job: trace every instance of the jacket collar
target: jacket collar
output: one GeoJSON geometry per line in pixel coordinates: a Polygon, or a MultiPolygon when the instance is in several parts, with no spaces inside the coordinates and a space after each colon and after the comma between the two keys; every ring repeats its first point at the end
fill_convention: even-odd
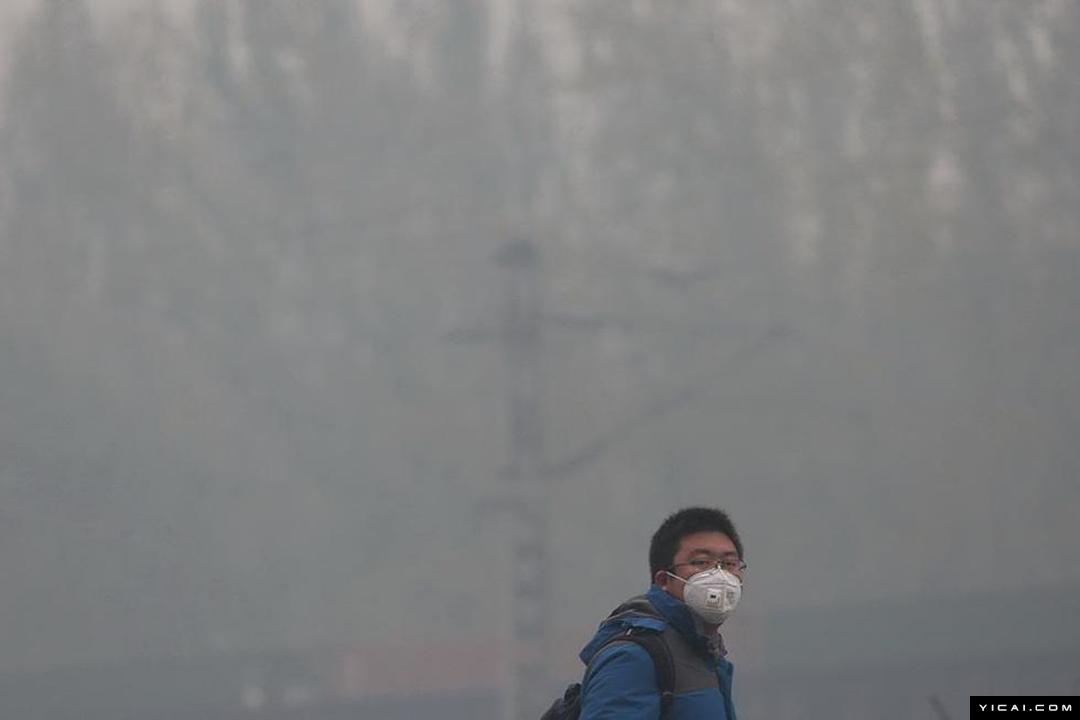
{"type": "Polygon", "coordinates": [[[693,648],[704,655],[722,659],[726,655],[721,638],[718,634],[711,638],[704,636],[702,623],[686,604],[668,593],[658,586],[653,585],[646,594],[632,599],[615,610],[609,618],[602,622],[595,635],[582,650],[579,657],[586,664],[611,638],[635,628],[662,632],[666,626],[670,626],[682,635],[693,648]]]}
{"type": "Polygon", "coordinates": [[[697,649],[715,657],[724,657],[726,653],[721,636],[717,633],[712,638],[706,635],[703,624],[686,603],[675,597],[656,585],[652,585],[646,594],[647,598],[652,605],[667,621],[674,628],[679,632],[697,649]]]}

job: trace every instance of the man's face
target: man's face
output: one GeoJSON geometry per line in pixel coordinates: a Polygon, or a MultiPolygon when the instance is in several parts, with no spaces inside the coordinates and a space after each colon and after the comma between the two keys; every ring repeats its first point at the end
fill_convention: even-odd
{"type": "MultiPolygon", "coordinates": [[[[684,536],[681,540],[669,572],[685,580],[698,573],[715,566],[718,562],[733,567],[738,564],[740,557],[732,540],[725,534],[713,531],[707,531],[684,536]]],[[[654,578],[654,583],[679,600],[684,600],[684,591],[685,583],[675,579],[661,569],[654,578]]],[[[742,570],[730,569],[730,571],[742,580],[742,570]]]]}

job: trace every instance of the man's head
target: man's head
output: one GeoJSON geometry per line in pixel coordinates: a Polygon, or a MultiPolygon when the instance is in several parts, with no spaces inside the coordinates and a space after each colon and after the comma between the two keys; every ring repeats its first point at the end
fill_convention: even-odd
{"type": "Polygon", "coordinates": [[[653,536],[650,547],[650,565],[651,581],[682,601],[685,584],[672,578],[672,574],[684,579],[720,564],[741,579],[744,559],[743,546],[734,525],[726,513],[720,509],[694,507],[681,510],[666,519],[653,536]]]}

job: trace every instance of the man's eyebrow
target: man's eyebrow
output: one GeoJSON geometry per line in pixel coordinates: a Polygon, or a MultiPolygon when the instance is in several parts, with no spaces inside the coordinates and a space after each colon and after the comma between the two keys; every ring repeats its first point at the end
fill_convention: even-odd
{"type": "Polygon", "coordinates": [[[717,553],[708,548],[697,548],[690,550],[690,555],[708,555],[714,557],[720,557],[724,558],[731,557],[738,557],[738,553],[734,551],[728,551],[717,553]]]}

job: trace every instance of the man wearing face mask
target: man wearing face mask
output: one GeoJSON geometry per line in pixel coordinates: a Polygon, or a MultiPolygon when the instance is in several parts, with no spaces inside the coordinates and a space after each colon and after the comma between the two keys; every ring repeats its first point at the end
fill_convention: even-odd
{"type": "Polygon", "coordinates": [[[667,518],[652,537],[649,554],[651,586],[646,593],[626,601],[607,618],[580,655],[587,668],[581,691],[581,720],[736,720],[732,696],[732,665],[727,659],[719,629],[740,601],[745,566],[742,544],[730,518],[720,509],[695,507],[682,510],[667,518]],[[658,670],[654,655],[671,660],[664,664],[671,692],[662,692],[663,669],[658,670]],[[629,636],[653,636],[663,642],[644,643],[630,640],[629,636]],[[650,652],[646,645],[659,646],[665,653],[650,652]]]}

